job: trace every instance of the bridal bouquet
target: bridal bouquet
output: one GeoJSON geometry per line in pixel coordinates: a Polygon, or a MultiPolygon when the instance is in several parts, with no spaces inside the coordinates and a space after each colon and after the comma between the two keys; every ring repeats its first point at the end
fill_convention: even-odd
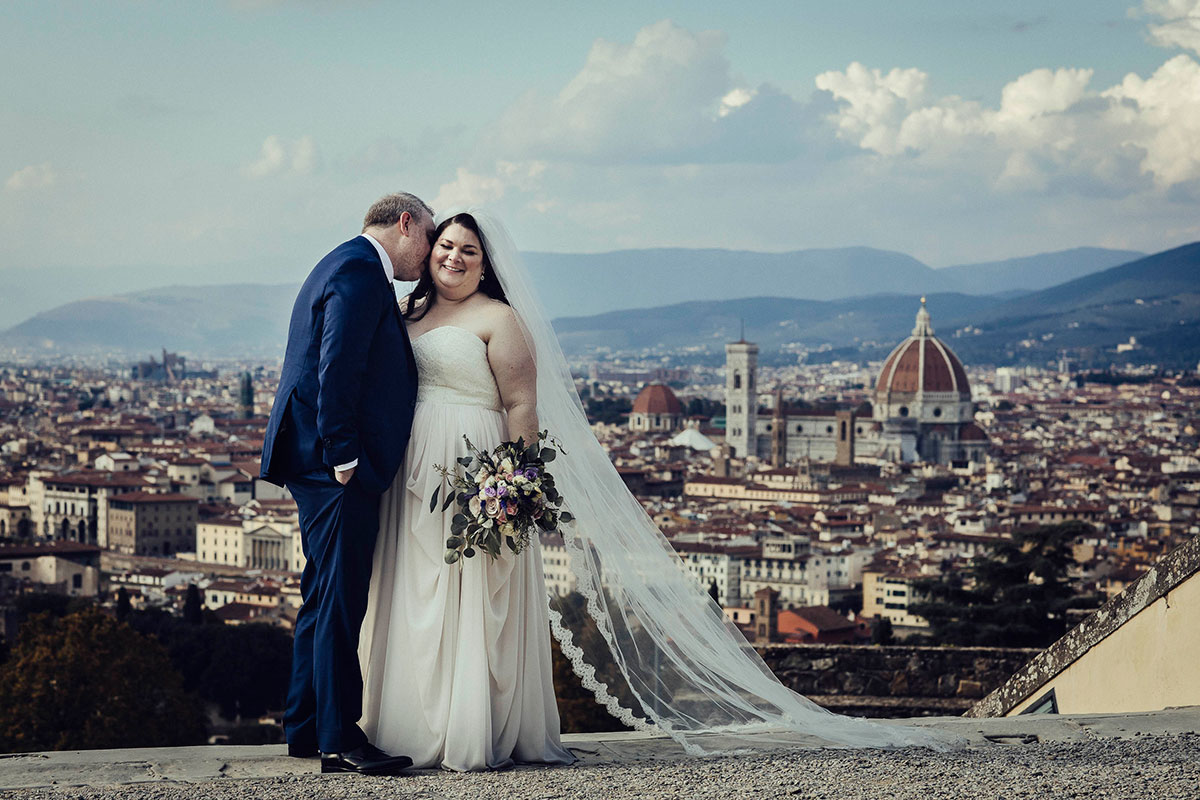
{"type": "MultiPolygon", "coordinates": [[[[459,507],[451,521],[451,535],[446,542],[445,560],[448,565],[473,556],[479,549],[498,559],[504,544],[514,553],[520,553],[527,547],[534,533],[555,531],[559,524],[572,521],[572,514],[560,510],[563,500],[555,488],[553,476],[544,468],[547,463],[553,461],[562,445],[546,431],[540,431],[536,440],[526,445],[522,437],[513,442],[503,442],[490,452],[482,452],[464,435],[469,455],[456,460],[466,474],[438,465],[434,466],[450,486],[440,511],[444,512],[455,502],[459,507]]],[[[430,511],[436,513],[441,484],[430,499],[430,511]]]]}

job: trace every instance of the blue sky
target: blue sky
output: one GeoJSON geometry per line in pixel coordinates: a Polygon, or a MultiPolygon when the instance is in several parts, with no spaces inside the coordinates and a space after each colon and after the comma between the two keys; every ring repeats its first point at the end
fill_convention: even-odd
{"type": "Polygon", "coordinates": [[[1010,2],[1002,4],[947,2],[561,2],[421,4],[359,0],[214,0],[210,2],[7,2],[0,44],[0,269],[81,265],[111,272],[118,292],[122,267],[160,268],[164,283],[293,279],[336,243],[353,234],[368,203],[393,188],[411,189],[439,206],[468,200],[493,206],[525,249],[573,252],[664,246],[781,250],[862,245],[904,251],[936,267],[1088,245],[1156,251],[1200,238],[1200,0],[1010,2]]]}

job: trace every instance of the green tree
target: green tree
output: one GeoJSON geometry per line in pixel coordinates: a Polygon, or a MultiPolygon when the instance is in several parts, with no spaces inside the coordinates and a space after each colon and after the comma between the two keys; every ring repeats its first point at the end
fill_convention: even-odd
{"type": "Polygon", "coordinates": [[[933,640],[941,644],[1020,647],[1045,647],[1060,638],[1067,630],[1067,610],[1072,607],[1091,604],[1095,599],[1078,597],[1067,578],[1067,570],[1072,561],[1072,543],[1092,529],[1085,522],[1073,521],[1015,533],[1012,538],[995,543],[990,553],[977,559],[966,572],[949,570],[939,579],[924,582],[919,589],[928,599],[911,607],[911,611],[929,621],[933,640]]]}
{"type": "Polygon", "coordinates": [[[195,625],[161,610],[147,610],[133,613],[129,621],[138,631],[159,641],[167,650],[173,664],[182,676],[184,689],[217,706],[222,716],[228,719],[259,716],[266,711],[284,708],[291,663],[292,639],[285,631],[265,624],[227,625],[206,614],[203,624],[195,625]]]}
{"type": "Polygon", "coordinates": [[[125,622],[132,611],[132,606],[129,594],[126,588],[122,586],[118,591],[115,613],[118,621],[125,622]]]}
{"type": "Polygon", "coordinates": [[[708,590],[709,595],[714,603],[720,604],[719,593],[719,586],[714,578],[710,583],[708,590]]]}
{"type": "Polygon", "coordinates": [[[891,620],[885,617],[880,616],[876,616],[872,623],[870,640],[872,644],[883,645],[888,645],[892,643],[894,639],[894,630],[891,620]]]}
{"type": "Polygon", "coordinates": [[[193,625],[200,625],[203,621],[203,606],[199,590],[195,584],[189,584],[186,594],[183,612],[183,617],[186,622],[193,625]]]}
{"type": "Polygon", "coordinates": [[[198,744],[205,742],[205,722],[194,699],[183,690],[181,680],[161,646],[95,609],[88,609],[57,618],[48,613],[34,614],[23,623],[17,644],[0,671],[0,747],[6,752],[198,744]]]}

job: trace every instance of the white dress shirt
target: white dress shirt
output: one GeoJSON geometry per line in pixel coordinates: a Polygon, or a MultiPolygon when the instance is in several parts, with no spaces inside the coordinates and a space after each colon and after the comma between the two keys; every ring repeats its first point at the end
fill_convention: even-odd
{"type": "MultiPolygon", "coordinates": [[[[389,256],[381,244],[373,237],[366,233],[364,233],[360,236],[370,242],[377,252],[380,258],[384,272],[389,284],[394,280],[394,269],[389,256]]],[[[343,472],[356,467],[359,459],[355,459],[350,462],[335,466],[336,472],[343,472]]]]}

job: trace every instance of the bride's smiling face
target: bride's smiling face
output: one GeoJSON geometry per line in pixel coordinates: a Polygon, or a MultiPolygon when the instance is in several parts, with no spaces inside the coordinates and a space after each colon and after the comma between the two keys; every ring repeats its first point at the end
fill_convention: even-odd
{"type": "Polygon", "coordinates": [[[437,292],[448,299],[462,299],[477,291],[481,279],[484,257],[482,245],[474,232],[458,224],[451,224],[445,228],[435,241],[430,256],[431,275],[437,292]]]}

